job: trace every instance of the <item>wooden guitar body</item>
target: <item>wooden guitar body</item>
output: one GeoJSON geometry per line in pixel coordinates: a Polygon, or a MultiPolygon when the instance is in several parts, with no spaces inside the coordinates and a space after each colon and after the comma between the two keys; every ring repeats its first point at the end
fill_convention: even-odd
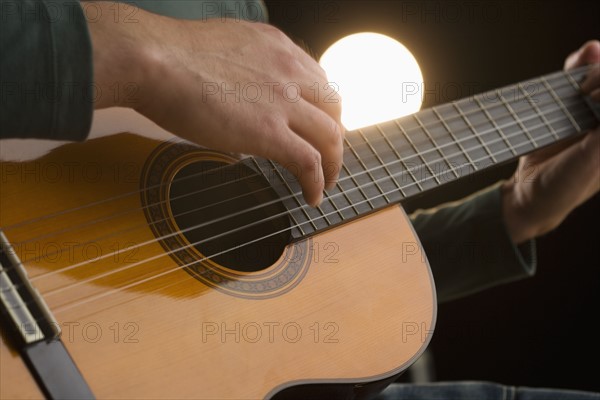
{"type": "MultiPolygon", "coordinates": [[[[125,133],[62,146],[33,161],[1,163],[0,225],[28,273],[31,282],[45,300],[62,330],[62,341],[97,398],[259,399],[270,398],[285,387],[309,383],[365,383],[391,376],[408,367],[427,346],[435,323],[436,303],[432,275],[409,221],[400,206],[392,206],[286,245],[273,263],[255,271],[238,271],[202,256],[202,250],[190,249],[191,240],[180,234],[169,202],[144,197],[152,188],[150,166],[163,142],[125,133]],[[170,249],[168,238],[175,238],[190,251],[170,249]],[[160,203],[165,216],[155,215],[153,207],[160,203]]],[[[41,391],[17,352],[11,347],[10,334],[4,326],[0,352],[1,399],[42,398],[41,391]]],[[[174,169],[162,177],[161,187],[167,187],[181,166],[205,159],[227,161],[227,156],[197,151],[181,163],[153,164],[156,171],[174,169]]],[[[254,257],[264,249],[249,247],[242,257],[254,257]]]]}

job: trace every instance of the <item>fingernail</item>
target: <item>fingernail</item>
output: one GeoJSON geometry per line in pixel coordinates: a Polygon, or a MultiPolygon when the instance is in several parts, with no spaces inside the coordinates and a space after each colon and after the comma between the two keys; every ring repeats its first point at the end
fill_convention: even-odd
{"type": "Polygon", "coordinates": [[[323,193],[320,193],[318,198],[317,202],[312,205],[312,207],[316,208],[317,207],[322,203],[323,197],[323,193]]]}

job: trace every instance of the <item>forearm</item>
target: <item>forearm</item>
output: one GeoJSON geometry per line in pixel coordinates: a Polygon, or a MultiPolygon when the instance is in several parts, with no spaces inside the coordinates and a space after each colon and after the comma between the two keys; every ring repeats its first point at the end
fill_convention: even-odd
{"type": "Polygon", "coordinates": [[[0,46],[2,53],[0,64],[1,93],[0,100],[0,138],[40,138],[60,140],[83,140],[87,136],[92,118],[93,85],[92,74],[92,51],[84,16],[78,1],[55,0],[51,2],[51,10],[46,0],[2,1],[3,22],[0,26],[0,46]]]}
{"type": "Polygon", "coordinates": [[[512,178],[502,185],[502,207],[504,220],[509,234],[513,242],[519,244],[547,233],[559,226],[572,210],[584,202],[600,190],[600,130],[598,128],[581,138],[577,138],[543,149],[520,160],[518,169],[512,178]],[[528,178],[523,180],[524,170],[528,170],[528,178]]]}
{"type": "MultiPolygon", "coordinates": [[[[151,85],[156,76],[155,72],[160,65],[158,57],[161,53],[157,48],[157,42],[152,28],[160,30],[163,17],[136,8],[132,5],[109,2],[94,2],[94,12],[86,13],[87,21],[93,49],[93,62],[94,70],[93,77],[96,94],[94,101],[94,108],[98,109],[116,106],[139,108],[145,99],[151,98],[151,85]],[[130,19],[131,9],[135,9],[133,13],[135,19],[130,19]]],[[[162,32],[163,36],[168,33],[162,32]]]]}
{"type": "Polygon", "coordinates": [[[507,231],[502,209],[502,197],[500,183],[460,201],[446,204],[432,210],[419,211],[410,216],[425,251],[433,273],[439,302],[443,302],[467,295],[493,286],[531,276],[536,271],[535,242],[529,241],[518,247],[512,241],[507,231]]]}

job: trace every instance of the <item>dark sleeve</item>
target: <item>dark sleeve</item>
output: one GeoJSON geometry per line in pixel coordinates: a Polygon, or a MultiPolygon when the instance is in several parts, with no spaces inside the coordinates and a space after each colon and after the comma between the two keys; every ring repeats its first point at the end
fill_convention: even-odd
{"type": "Polygon", "coordinates": [[[127,2],[151,12],[158,14],[175,18],[202,20],[217,18],[225,18],[237,20],[245,20],[253,22],[268,22],[268,13],[265,3],[261,0],[190,0],[184,1],[162,0],[125,0],[127,2]]]}
{"type": "Polygon", "coordinates": [[[432,270],[439,302],[455,299],[500,284],[532,276],[536,270],[535,244],[533,240],[519,246],[513,244],[507,232],[502,215],[500,183],[459,201],[446,204],[431,210],[420,210],[411,215],[413,225],[420,239],[432,270]]]}
{"type": "Polygon", "coordinates": [[[37,138],[63,140],[84,140],[89,132],[93,111],[93,79],[91,42],[86,22],[80,3],[72,0],[0,0],[0,55],[0,138],[37,138]]]}

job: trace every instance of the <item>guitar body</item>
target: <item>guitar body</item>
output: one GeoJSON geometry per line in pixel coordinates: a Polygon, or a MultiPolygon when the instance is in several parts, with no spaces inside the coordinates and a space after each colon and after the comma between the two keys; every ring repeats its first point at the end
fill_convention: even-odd
{"type": "MultiPolygon", "coordinates": [[[[200,161],[231,162],[226,155],[198,150],[168,151],[163,142],[125,133],[64,145],[37,159],[24,162],[1,162],[0,225],[20,258],[34,287],[39,291],[62,329],[62,340],[97,398],[166,398],[247,399],[270,398],[286,387],[310,383],[365,383],[393,376],[409,366],[427,346],[435,323],[436,305],[432,276],[409,220],[400,206],[392,206],[306,238],[287,243],[277,256],[257,270],[240,271],[205,257],[180,230],[181,219],[175,220],[168,189],[149,195],[155,187],[168,188],[180,168],[200,161]],[[175,237],[179,247],[173,245],[168,239],[175,237]]],[[[19,355],[11,346],[5,325],[0,350],[1,398],[42,398],[42,393],[19,355]]],[[[260,257],[263,249],[250,246],[242,258],[260,257]]]]}

